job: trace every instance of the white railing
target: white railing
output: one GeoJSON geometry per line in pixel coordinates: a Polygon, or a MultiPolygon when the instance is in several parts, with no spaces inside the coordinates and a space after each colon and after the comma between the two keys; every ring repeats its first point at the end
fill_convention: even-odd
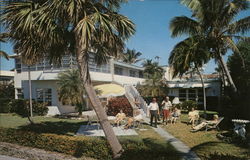
{"type": "Polygon", "coordinates": [[[144,116],[147,116],[148,115],[148,111],[147,104],[141,96],[135,87],[131,85],[127,85],[123,86],[125,87],[125,95],[133,108],[133,109],[138,108],[135,103],[135,100],[139,102],[139,104],[138,102],[139,108],[141,108],[144,113],[144,116]]]}

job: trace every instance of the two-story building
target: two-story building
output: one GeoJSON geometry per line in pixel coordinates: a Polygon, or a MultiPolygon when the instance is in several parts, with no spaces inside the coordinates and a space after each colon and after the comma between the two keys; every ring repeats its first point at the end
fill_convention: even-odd
{"type": "MultiPolygon", "coordinates": [[[[15,92],[15,98],[22,98],[29,99],[28,76],[28,70],[30,67],[32,90],[32,99],[33,99],[39,102],[47,102],[50,109],[54,108],[55,112],[59,114],[66,113],[74,111],[74,107],[68,105],[64,105],[59,101],[57,89],[58,73],[59,73],[68,69],[75,68],[77,67],[76,62],[76,58],[71,55],[67,55],[62,58],[60,65],[51,64],[48,59],[44,58],[41,62],[36,64],[29,67],[22,63],[20,57],[16,56],[11,56],[15,58],[15,74],[14,78],[15,92]]],[[[110,83],[117,83],[121,85],[125,85],[127,84],[131,85],[135,85],[144,81],[143,74],[143,68],[135,65],[128,64],[118,61],[116,61],[111,58],[107,64],[99,65],[99,66],[95,63],[93,58],[90,58],[89,63],[90,75],[94,86],[95,85],[110,83]]]]}

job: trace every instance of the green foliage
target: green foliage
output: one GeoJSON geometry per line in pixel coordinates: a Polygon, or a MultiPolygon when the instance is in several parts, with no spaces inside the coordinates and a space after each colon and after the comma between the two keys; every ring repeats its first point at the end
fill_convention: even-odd
{"type": "Polygon", "coordinates": [[[0,98],[0,113],[10,113],[11,112],[11,108],[10,105],[8,105],[11,100],[12,99],[4,98],[0,98]]]}
{"type": "MultiPolygon", "coordinates": [[[[13,100],[9,103],[10,111],[11,112],[17,113],[19,115],[23,117],[27,117],[29,114],[29,100],[19,99],[15,99],[13,100]]],[[[33,111],[34,115],[38,115],[42,116],[46,115],[48,111],[48,106],[47,108],[46,103],[41,103],[33,101],[32,104],[33,111]]]]}
{"type": "MultiPolygon", "coordinates": [[[[250,116],[250,106],[249,108],[250,101],[249,97],[250,97],[250,48],[249,42],[248,42],[240,41],[237,46],[239,49],[241,56],[240,55],[236,52],[235,52],[230,56],[229,56],[227,64],[228,64],[230,72],[235,83],[239,91],[239,95],[237,96],[229,94],[228,95],[228,101],[226,102],[232,103],[228,105],[233,105],[235,110],[235,112],[237,115],[237,117],[246,118],[248,119],[250,116]],[[241,55],[243,59],[244,59],[244,64],[242,63],[241,55]]],[[[227,105],[226,103],[225,101],[225,105],[227,105]]]]}
{"type": "Polygon", "coordinates": [[[126,115],[127,116],[133,116],[133,109],[130,104],[126,97],[117,97],[110,99],[107,106],[107,115],[114,116],[118,113],[121,111],[119,110],[123,110],[123,111],[126,115]]]}
{"type": "Polygon", "coordinates": [[[126,53],[124,53],[122,58],[123,62],[127,63],[132,64],[136,63],[142,60],[143,59],[139,59],[137,58],[143,54],[140,52],[136,52],[136,51],[134,48],[133,50],[127,49],[126,53]]]}
{"type": "Polygon", "coordinates": [[[0,98],[5,98],[12,99],[10,98],[14,99],[15,97],[15,89],[13,84],[7,84],[9,85],[1,84],[0,85],[0,98]]]}
{"type": "Polygon", "coordinates": [[[40,134],[23,130],[7,129],[0,128],[0,137],[1,141],[18,144],[31,147],[43,149],[50,151],[53,151],[71,155],[77,157],[85,156],[100,159],[111,159],[111,155],[112,155],[106,141],[104,139],[96,138],[80,137],[67,136],[52,134],[40,134]]]}
{"type": "Polygon", "coordinates": [[[204,157],[204,160],[248,160],[248,158],[243,158],[236,156],[235,156],[228,154],[223,154],[215,152],[215,153],[207,155],[204,157]]]}
{"type": "Polygon", "coordinates": [[[66,104],[71,104],[75,106],[79,113],[80,116],[81,114],[85,104],[83,97],[83,96],[85,93],[85,92],[82,86],[82,82],[80,78],[80,74],[78,69],[72,69],[61,72],[60,72],[58,76],[58,80],[57,85],[58,83],[58,88],[59,100],[66,104]]]}
{"type": "Polygon", "coordinates": [[[163,79],[164,71],[162,67],[160,67],[158,63],[151,60],[147,60],[143,63],[144,71],[144,76],[146,79],[146,81],[142,84],[138,84],[136,88],[140,93],[142,96],[147,97],[154,97],[165,96],[167,93],[168,88],[167,87],[166,83],[163,79]]]}
{"type": "Polygon", "coordinates": [[[185,101],[181,104],[181,108],[184,110],[192,111],[190,110],[193,108],[195,108],[196,110],[197,106],[197,102],[190,100],[186,101],[185,101]]]}

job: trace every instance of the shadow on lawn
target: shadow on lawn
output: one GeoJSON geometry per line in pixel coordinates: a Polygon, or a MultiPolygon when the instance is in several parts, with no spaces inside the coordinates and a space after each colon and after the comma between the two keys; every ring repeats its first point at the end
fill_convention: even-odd
{"type": "Polygon", "coordinates": [[[192,147],[192,150],[197,153],[198,152],[203,151],[205,152],[206,150],[206,154],[204,155],[199,155],[200,157],[201,158],[205,160],[249,160],[250,154],[250,150],[246,151],[247,152],[242,152],[241,155],[245,156],[243,157],[245,158],[236,156],[229,154],[221,154],[215,151],[214,153],[207,152],[210,150],[211,147],[211,151],[214,146],[219,145],[224,143],[226,142],[205,142],[207,143],[203,143],[196,146],[192,147]]]}
{"type": "Polygon", "coordinates": [[[168,160],[178,160],[180,159],[179,152],[175,150],[175,148],[169,143],[160,143],[154,139],[148,138],[144,138],[146,139],[142,139],[142,141],[141,145],[142,146],[138,145],[138,142],[133,140],[127,140],[126,143],[123,143],[123,147],[125,150],[125,151],[122,156],[118,159],[123,160],[168,160]],[[134,147],[136,146],[140,146],[140,147],[134,147]]]}
{"type": "Polygon", "coordinates": [[[80,127],[82,125],[86,125],[87,123],[86,121],[82,122],[69,122],[65,121],[51,122],[48,121],[44,122],[33,124],[22,126],[19,127],[19,130],[31,131],[37,133],[50,133],[62,135],[68,135],[73,136],[77,131],[80,127]]]}

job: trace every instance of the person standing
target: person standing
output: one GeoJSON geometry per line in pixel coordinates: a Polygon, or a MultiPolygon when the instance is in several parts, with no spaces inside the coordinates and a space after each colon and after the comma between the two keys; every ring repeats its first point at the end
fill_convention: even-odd
{"type": "Polygon", "coordinates": [[[153,123],[153,118],[155,121],[155,127],[157,127],[157,119],[159,112],[159,108],[158,104],[156,100],[156,98],[153,98],[151,103],[149,104],[150,116],[150,124],[152,127],[153,123]]]}
{"type": "Polygon", "coordinates": [[[166,125],[168,122],[170,114],[170,109],[172,108],[169,108],[173,106],[172,105],[171,101],[169,101],[169,97],[167,95],[164,100],[163,100],[161,105],[163,110],[162,109],[163,115],[163,124],[165,119],[166,121],[166,125]]]}

